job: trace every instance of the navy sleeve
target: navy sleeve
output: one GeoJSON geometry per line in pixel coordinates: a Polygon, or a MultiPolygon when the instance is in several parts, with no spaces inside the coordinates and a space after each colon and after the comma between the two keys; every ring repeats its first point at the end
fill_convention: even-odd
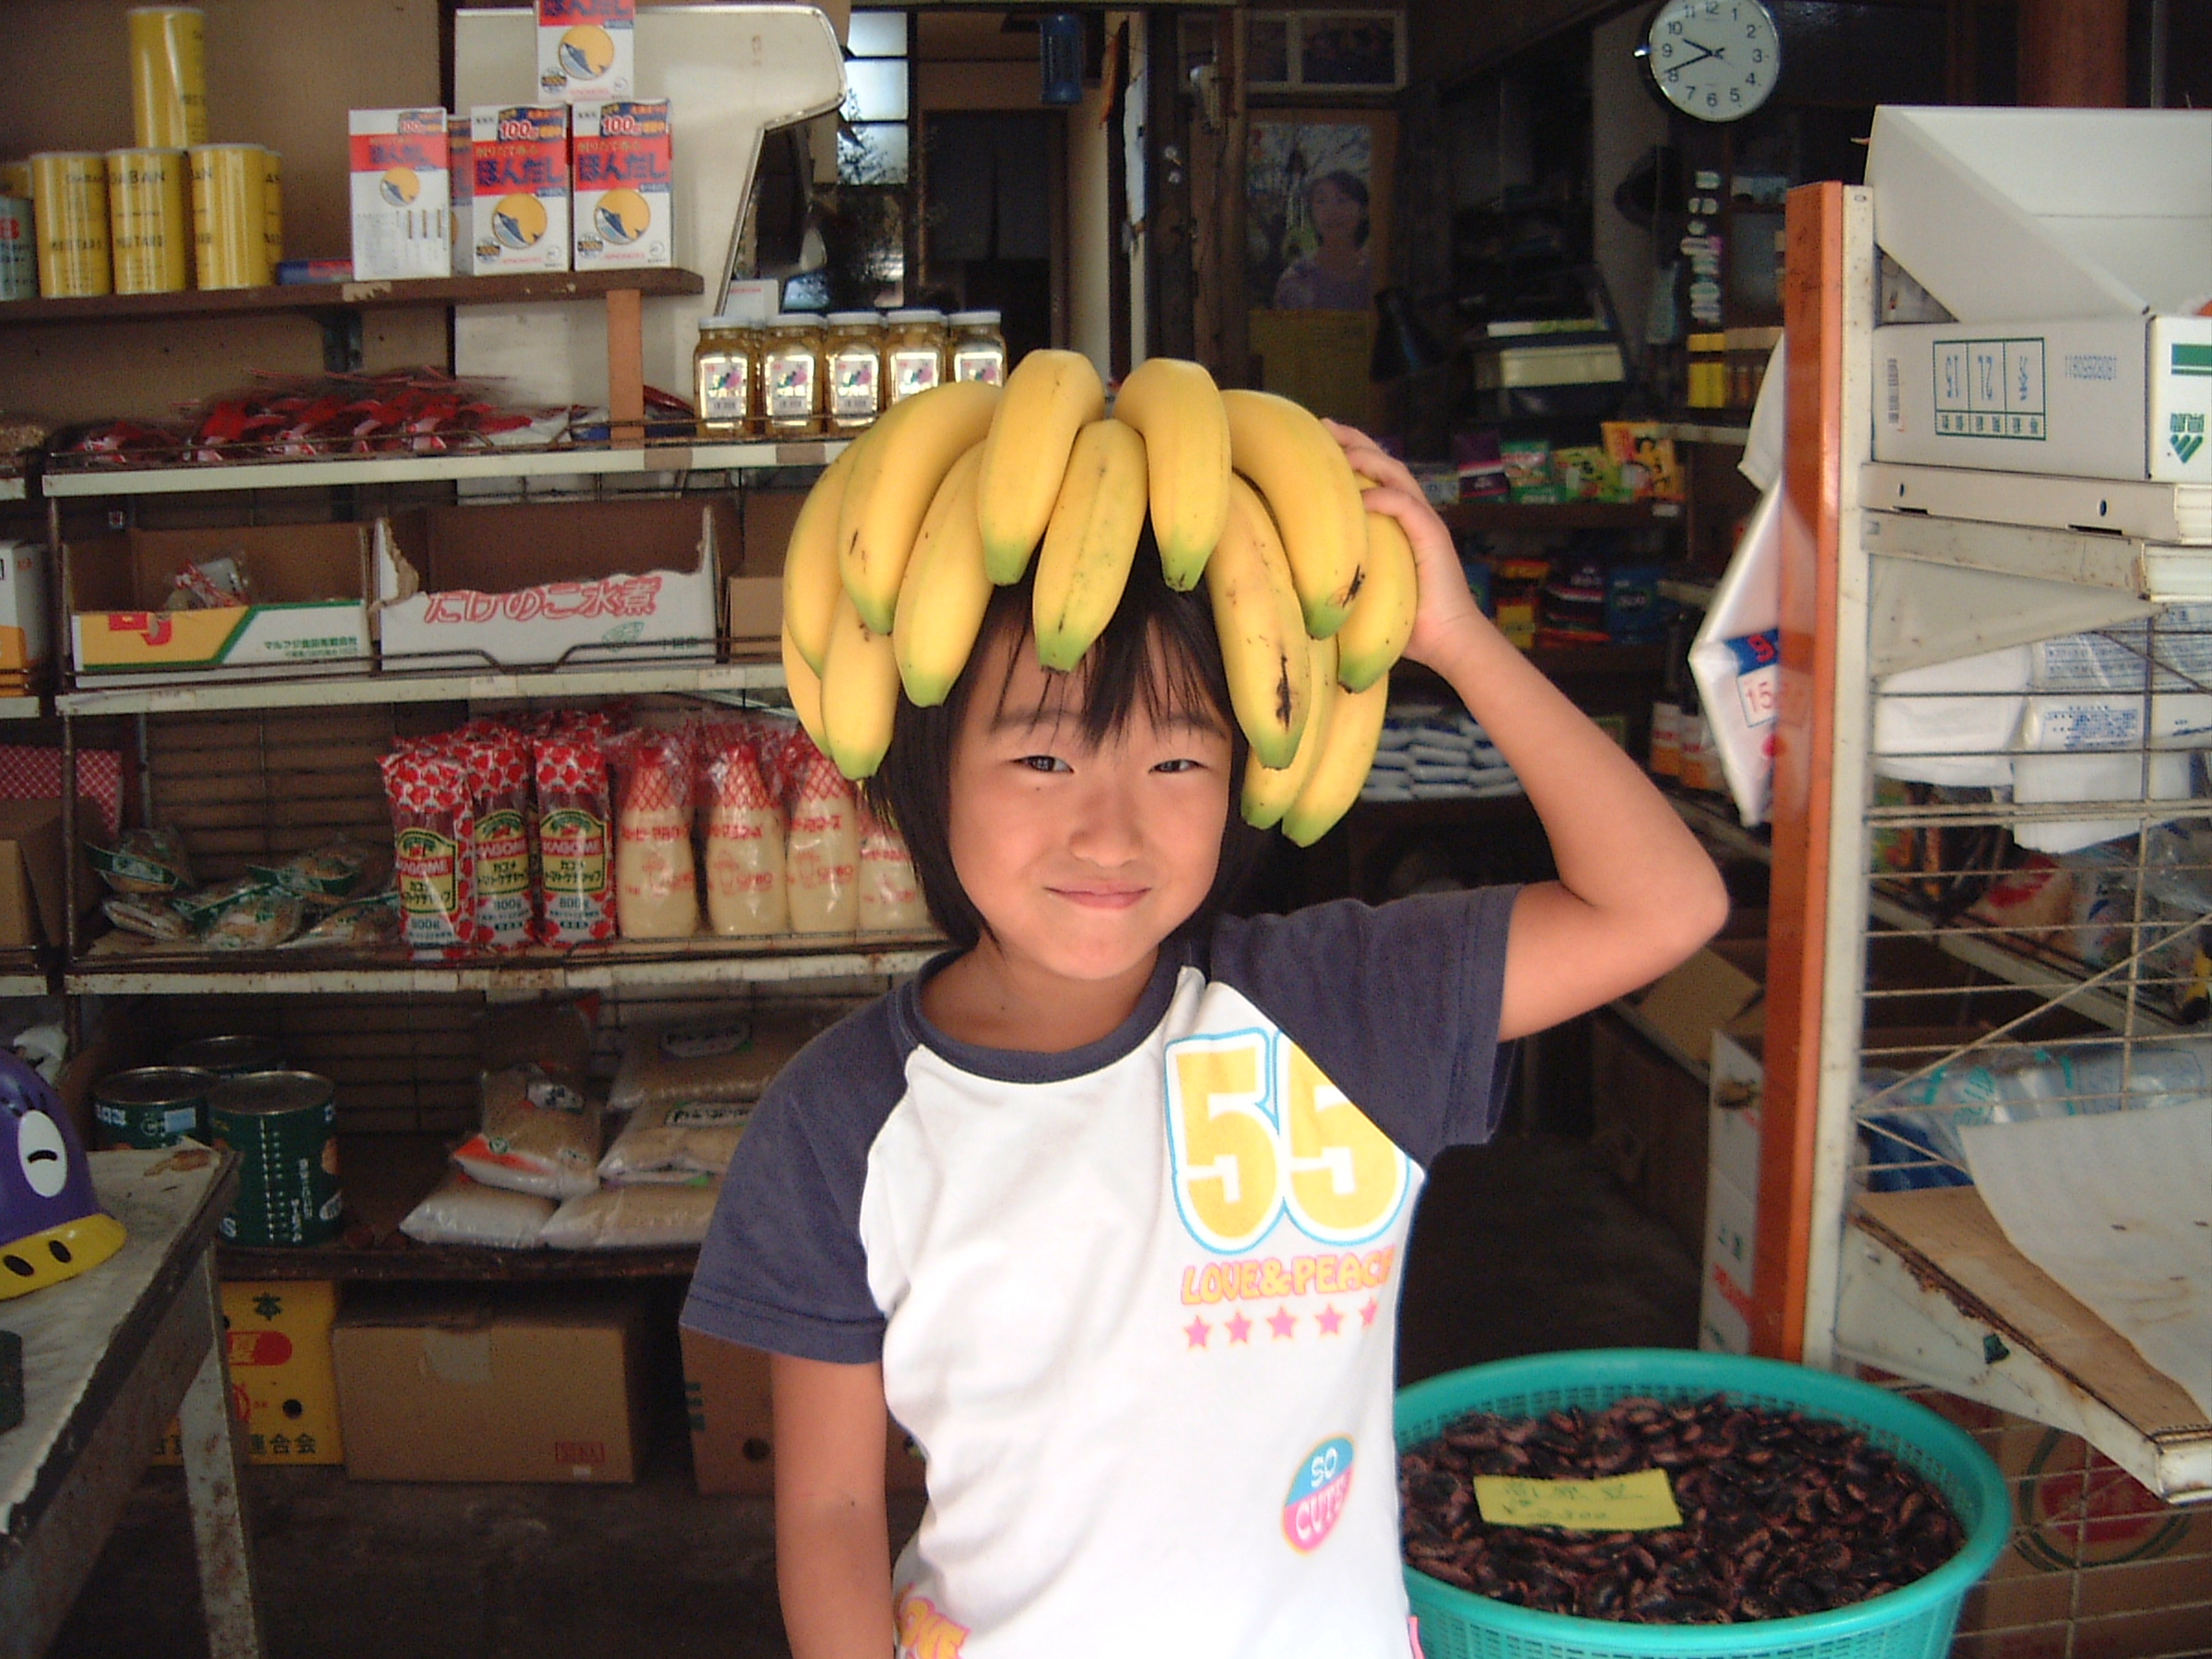
{"type": "Polygon", "coordinates": [[[787,1065],[767,1090],[732,1159],[681,1315],[681,1324],[711,1336],[767,1351],[838,1363],[863,1363],[879,1359],[886,1322],[871,1295],[858,1219],[869,1147],[904,1089],[903,1060],[886,997],[819,1035],[787,1065]]]}
{"type": "Polygon", "coordinates": [[[1282,1030],[1376,1126],[1424,1168],[1447,1146],[1485,1141],[1495,1132],[1502,1108],[1504,1074],[1498,1044],[1506,947],[1517,887],[1406,897],[1377,907],[1345,899],[1286,915],[1224,920],[1212,940],[1210,977],[1238,989],[1282,1030]]]}

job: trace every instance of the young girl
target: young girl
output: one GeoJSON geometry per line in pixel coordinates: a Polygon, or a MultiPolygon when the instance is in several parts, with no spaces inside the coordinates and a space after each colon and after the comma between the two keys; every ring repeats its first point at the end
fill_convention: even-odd
{"type": "Polygon", "coordinates": [[[1168,591],[1147,536],[1116,618],[1075,676],[1048,675],[1034,661],[1027,583],[1000,591],[953,696],[932,711],[901,705],[890,753],[869,792],[905,831],[932,912],[954,947],[911,982],[821,1036],[778,1077],[739,1147],[683,1315],[692,1330],[771,1354],[780,1595],[796,1659],[1066,1659],[1073,1655],[1404,1659],[1414,1650],[1399,1563],[1393,1410],[1394,1321],[1405,1243],[1424,1169],[1443,1147],[1493,1133],[1500,1046],[1652,981],[1717,930],[1726,901],[1713,865],[1638,769],[1492,627],[1470,598],[1449,535],[1406,469],[1356,430],[1335,428],[1373,507],[1400,519],[1418,554],[1421,600],[1407,655],[1442,676],[1513,765],[1550,837],[1558,881],[1241,920],[1221,913],[1257,840],[1234,811],[1244,759],[1205,594],[1168,591]],[[887,1407],[925,1454],[929,1504],[919,1532],[890,1568],[884,1486],[887,1407]]]}

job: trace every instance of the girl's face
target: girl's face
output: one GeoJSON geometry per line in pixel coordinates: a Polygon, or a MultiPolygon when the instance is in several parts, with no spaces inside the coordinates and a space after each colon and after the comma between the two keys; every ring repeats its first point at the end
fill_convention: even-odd
{"type": "Polygon", "coordinates": [[[1311,194],[1310,208],[1317,233],[1324,240],[1348,241],[1355,238],[1364,210],[1357,200],[1336,184],[1325,180],[1315,182],[1311,194]]]}
{"type": "Polygon", "coordinates": [[[1040,667],[1027,641],[1008,634],[978,666],[977,692],[967,704],[952,757],[948,839],[956,874],[1008,964],[1025,972],[1088,982],[1148,970],[1158,945],[1198,909],[1214,884],[1230,804],[1232,743],[1215,718],[1153,720],[1139,700],[1122,729],[1093,748],[1085,737],[1069,683],[1040,667]]]}

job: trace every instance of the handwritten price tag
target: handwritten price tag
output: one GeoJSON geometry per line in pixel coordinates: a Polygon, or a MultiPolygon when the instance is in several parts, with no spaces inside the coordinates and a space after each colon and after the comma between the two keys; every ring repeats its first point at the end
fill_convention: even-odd
{"type": "Polygon", "coordinates": [[[1665,1470],[1655,1469],[1599,1480],[1552,1480],[1477,1475],[1475,1481],[1477,1506],[1483,1519],[1493,1525],[1549,1526],[1593,1532],[1654,1530],[1683,1524],[1665,1470]]]}

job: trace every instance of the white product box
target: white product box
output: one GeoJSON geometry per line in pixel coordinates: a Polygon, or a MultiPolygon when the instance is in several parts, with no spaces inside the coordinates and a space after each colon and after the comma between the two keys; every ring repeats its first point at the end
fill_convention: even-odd
{"type": "Polygon", "coordinates": [[[1901,325],[1873,330],[1876,460],[2011,472],[2172,483],[2212,483],[2212,447],[2207,447],[2207,417],[2212,415],[2212,317],[2139,314],[2083,320],[1901,325]]]}
{"type": "Polygon", "coordinates": [[[675,254],[672,206],[672,127],[667,100],[578,103],[572,111],[573,264],[576,270],[672,265],[675,254]]]}
{"type": "Polygon", "coordinates": [[[1751,1351],[1750,1318],[1756,1222],[1756,1201],[1716,1170],[1709,1171],[1705,1242],[1700,1289],[1699,1347],[1707,1351],[1745,1354],[1751,1351]]]}
{"type": "Polygon", "coordinates": [[[475,107],[470,112],[465,164],[457,157],[453,171],[454,185],[453,271],[457,275],[568,270],[570,253],[570,175],[566,106],[475,107]]]}
{"type": "Polygon", "coordinates": [[[546,100],[569,103],[594,102],[629,97],[635,89],[635,0],[535,0],[539,92],[546,100]]]}
{"type": "Polygon", "coordinates": [[[20,696],[34,693],[36,677],[47,660],[50,630],[44,547],[35,543],[0,540],[0,696],[20,696]]]}
{"type": "Polygon", "coordinates": [[[451,222],[447,112],[440,109],[360,110],[348,112],[353,276],[358,280],[444,277],[452,273],[451,222]]]}
{"type": "Polygon", "coordinates": [[[1715,1031],[1711,1050],[1708,1167],[1746,1193],[1757,1194],[1762,1126],[1763,1064],[1759,1054],[1725,1030],[1715,1031]]]}

